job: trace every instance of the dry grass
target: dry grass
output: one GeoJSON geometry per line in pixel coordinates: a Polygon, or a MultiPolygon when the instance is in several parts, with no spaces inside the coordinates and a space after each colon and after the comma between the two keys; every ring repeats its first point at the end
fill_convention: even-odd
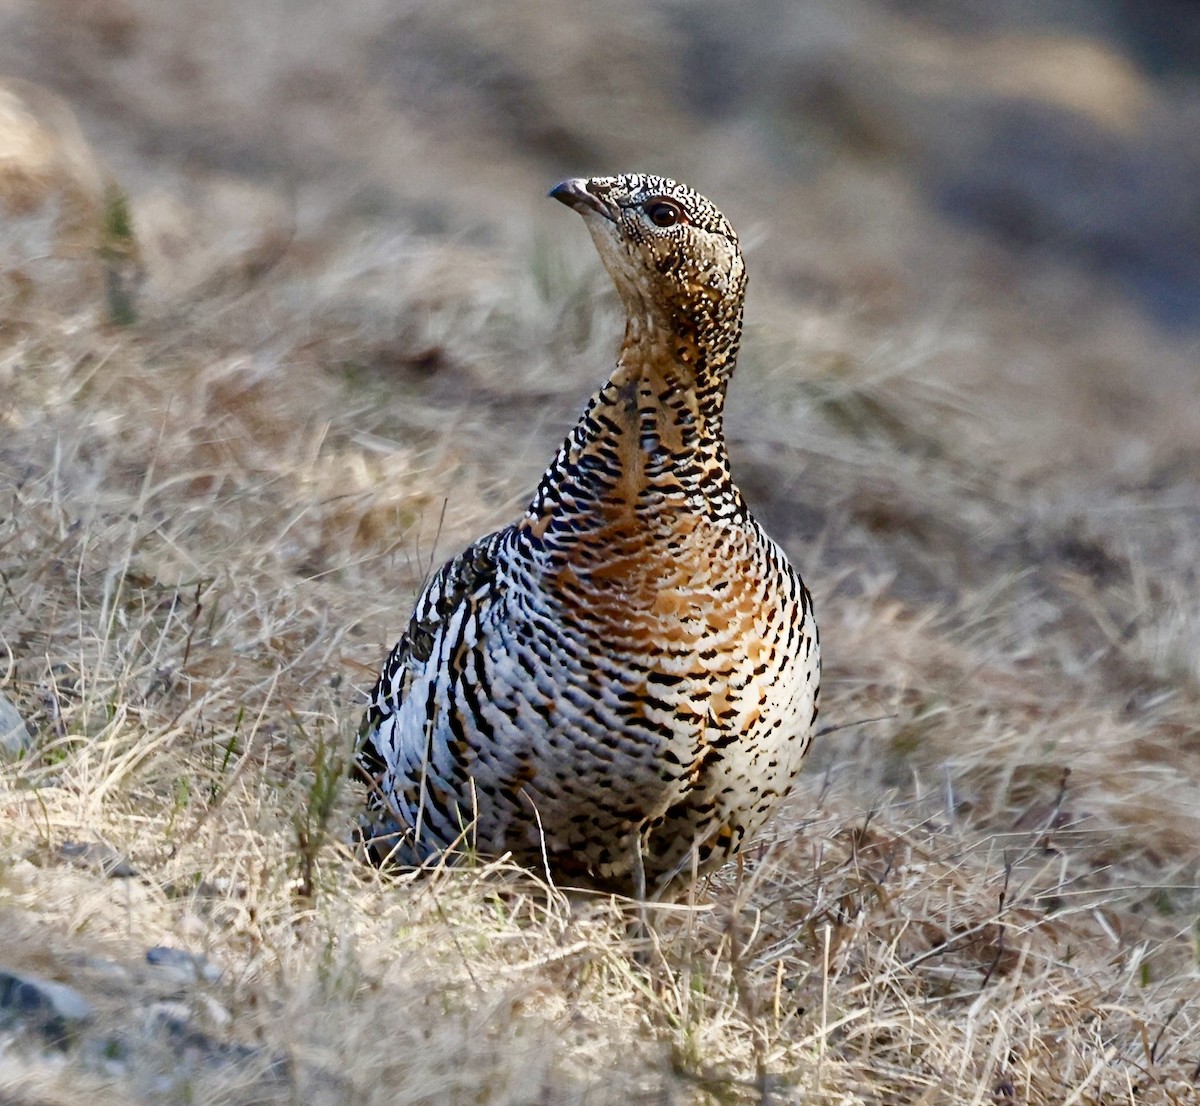
{"type": "MultiPolygon", "coordinates": [[[[0,1040],[0,1103],[621,1103],[1169,1104],[1195,1102],[1200,1078],[1197,895],[1200,802],[1195,381],[1185,347],[1173,347],[1120,305],[1043,266],[1019,272],[903,206],[893,225],[873,205],[837,255],[820,220],[875,189],[851,171],[784,203],[786,185],[763,170],[759,191],[736,186],[756,274],[745,358],[730,402],[734,461],[749,496],[801,566],[816,596],[826,657],[825,720],[888,719],[823,736],[796,795],[763,842],[679,907],[655,909],[642,936],[626,903],[567,899],[504,865],[389,881],[358,864],[346,844],[358,795],[343,774],[362,695],[429,565],[512,514],[612,353],[616,308],[577,226],[533,217],[494,187],[495,222],[460,223],[482,187],[450,171],[465,155],[455,146],[439,164],[456,189],[428,232],[413,229],[436,172],[413,165],[404,197],[366,210],[380,164],[342,169],[368,197],[346,207],[326,180],[300,197],[257,176],[212,169],[184,177],[123,152],[146,281],[135,327],[114,327],[101,296],[64,303],[60,273],[32,265],[0,289],[0,686],[36,735],[25,757],[0,766],[0,963],[71,983],[94,1003],[96,1018],[61,1052],[26,1034],[0,1040]],[[854,282],[863,255],[902,256],[916,224],[945,286],[916,309],[876,270],[853,297],[816,309],[788,283],[806,265],[854,282]],[[144,962],[147,947],[186,947],[221,968],[219,979],[182,980],[144,962]],[[762,241],[756,227],[779,210],[789,232],[762,241]],[[1074,301],[1092,304],[1089,325],[1069,321],[1074,301]],[[106,875],[110,858],[126,857],[135,875],[106,875]]],[[[426,13],[421,48],[465,41],[509,65],[522,51],[462,7],[446,32],[426,13]]],[[[169,131],[184,103],[138,99],[136,51],[113,78],[129,112],[169,131]]],[[[163,33],[137,6],[89,3],[86,16],[116,41],[163,33]]],[[[78,69],[86,20],[57,47],[78,69]]],[[[541,168],[512,158],[508,180],[541,179],[541,168]]],[[[314,135],[320,115],[310,104],[293,134],[314,135]]],[[[378,100],[360,110],[382,127],[378,100]]]]}
{"type": "MultiPolygon", "coordinates": [[[[1197,753],[1185,706],[1166,701],[1124,717],[1101,693],[1102,663],[1074,653],[1067,631],[1051,639],[1066,660],[1041,665],[1009,610],[1026,585],[1009,574],[943,608],[898,602],[883,581],[829,550],[799,551],[823,601],[833,720],[896,712],[886,725],[829,736],[790,812],[740,871],[727,870],[689,906],[655,914],[648,946],[629,936],[627,912],[611,901],[573,906],[510,872],[448,872],[424,884],[390,884],[358,866],[344,845],[356,796],[340,777],[364,685],[429,558],[436,519],[444,515],[442,549],[492,521],[478,457],[409,396],[382,400],[418,447],[386,447],[360,429],[356,385],[313,363],[189,355],[185,339],[108,333],[82,318],[17,327],[5,354],[4,688],[40,735],[27,758],[4,769],[3,903],[14,959],[80,986],[102,1012],[68,1069],[49,1072],[20,1052],[5,1062],[4,1081],[51,1101],[76,1102],[100,1079],[146,1101],[600,1101],[1183,1102],[1193,1092],[1200,1013],[1195,993],[1193,780],[1181,770],[1197,753]],[[221,981],[192,987],[158,983],[139,957],[152,944],[182,945],[221,965],[221,981]],[[139,875],[118,881],[63,856],[63,844],[99,841],[131,860],[139,875]],[[183,1062],[146,1007],[164,1002],[209,1041],[183,1062]],[[209,1056],[215,1041],[253,1047],[209,1056]]],[[[1142,656],[1159,681],[1174,678],[1167,654],[1186,648],[1187,624],[1173,620],[1111,642],[1128,665],[1142,656]]],[[[559,320],[571,310],[520,288],[505,310],[559,320]]],[[[950,529],[967,504],[915,483],[950,529]]],[[[865,384],[834,404],[859,403],[857,426],[887,399],[865,384]]],[[[1099,599],[1083,591],[1042,598],[1100,618],[1099,599]]],[[[878,417],[909,427],[903,406],[878,417]]]]}

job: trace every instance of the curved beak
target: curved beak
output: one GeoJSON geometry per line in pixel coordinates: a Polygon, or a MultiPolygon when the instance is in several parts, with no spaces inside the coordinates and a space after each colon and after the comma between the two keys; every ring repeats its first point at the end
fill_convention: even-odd
{"type": "Polygon", "coordinates": [[[562,181],[549,191],[548,196],[558,200],[581,214],[596,213],[609,220],[616,221],[616,211],[613,205],[590,192],[587,187],[588,181],[584,178],[573,178],[562,181]]]}

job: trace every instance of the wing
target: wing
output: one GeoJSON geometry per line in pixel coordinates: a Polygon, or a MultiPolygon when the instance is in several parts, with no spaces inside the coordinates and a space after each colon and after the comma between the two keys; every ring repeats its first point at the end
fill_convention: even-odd
{"type": "Polygon", "coordinates": [[[369,787],[368,810],[373,835],[393,833],[398,829],[393,804],[388,800],[387,773],[394,770],[402,751],[397,747],[400,737],[388,723],[400,710],[413,685],[423,677],[428,660],[438,652],[437,646],[458,611],[487,594],[495,594],[497,577],[497,549],[506,532],[502,530],[480,539],[440,568],[421,593],[407,628],[389,654],[373,690],[359,730],[356,771],[369,787]]]}

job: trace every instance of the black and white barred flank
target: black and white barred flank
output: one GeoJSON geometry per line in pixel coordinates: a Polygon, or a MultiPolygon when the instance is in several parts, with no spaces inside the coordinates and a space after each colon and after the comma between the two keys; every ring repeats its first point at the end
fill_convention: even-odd
{"type": "Polygon", "coordinates": [[[641,894],[669,893],[723,862],[759,830],[790,788],[811,740],[819,683],[819,639],[808,592],[779,547],[760,529],[731,478],[722,424],[724,398],[740,340],[746,274],[734,231],[712,203],[672,180],[642,174],[566,181],[550,193],[582,214],[628,313],[616,368],[559,449],[521,520],[478,541],[441,568],[421,594],[407,630],[388,657],[363,722],[358,768],[369,789],[364,825],[375,858],[416,865],[453,848],[515,859],[561,883],[641,894]]]}

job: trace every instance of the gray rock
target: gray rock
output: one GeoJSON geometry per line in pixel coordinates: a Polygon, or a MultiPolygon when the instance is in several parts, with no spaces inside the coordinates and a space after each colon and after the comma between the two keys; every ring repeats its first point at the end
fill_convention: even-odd
{"type": "Polygon", "coordinates": [[[147,1028],[164,1030],[173,1035],[181,1035],[190,1029],[191,1010],[187,1003],[178,1001],[158,1001],[146,1007],[143,1014],[147,1028]]]}
{"type": "Polygon", "coordinates": [[[191,983],[202,979],[208,982],[214,982],[220,978],[221,970],[201,956],[180,949],[164,946],[156,946],[147,950],[146,957],[148,962],[182,983],[191,983]]]}
{"type": "Polygon", "coordinates": [[[92,1005],[78,992],[67,985],[32,975],[0,970],[0,1019],[29,1026],[57,1044],[67,1044],[78,1029],[92,1018],[92,1005]]]}
{"type": "Polygon", "coordinates": [[[67,842],[59,847],[58,853],[61,858],[77,866],[94,870],[100,874],[112,878],[128,878],[138,875],[137,869],[121,854],[109,846],[94,842],[67,842]]]}
{"type": "Polygon", "coordinates": [[[144,1012],[146,1027],[162,1035],[169,1042],[180,1063],[197,1062],[212,1066],[219,1065],[256,1063],[270,1078],[285,1078],[289,1069],[286,1057],[273,1055],[259,1047],[221,1040],[191,1025],[191,1011],[186,1003],[163,1001],[152,1004],[144,1012]]]}
{"type": "Polygon", "coordinates": [[[33,739],[21,714],[9,699],[0,693],[0,759],[11,760],[18,760],[32,747],[33,739]]]}

